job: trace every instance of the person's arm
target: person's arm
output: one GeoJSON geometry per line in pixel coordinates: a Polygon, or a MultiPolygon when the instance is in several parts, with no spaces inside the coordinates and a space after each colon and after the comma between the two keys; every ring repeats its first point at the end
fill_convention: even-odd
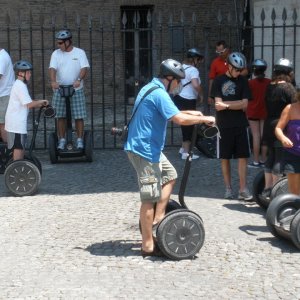
{"type": "Polygon", "coordinates": [[[201,99],[202,99],[203,91],[201,84],[199,83],[199,79],[195,78],[191,79],[191,82],[192,86],[194,89],[198,94],[198,98],[200,103],[202,102],[201,99]]]}
{"type": "Polygon", "coordinates": [[[27,105],[27,106],[29,109],[34,108],[39,108],[43,106],[47,106],[49,104],[48,100],[34,100],[28,104],[27,105]]]}
{"type": "Polygon", "coordinates": [[[216,97],[215,100],[215,107],[217,111],[228,110],[241,110],[245,111],[247,109],[248,103],[248,99],[244,99],[236,101],[223,101],[222,98],[216,97]]]}
{"type": "Polygon", "coordinates": [[[283,131],[287,124],[290,119],[290,113],[291,105],[287,105],[282,112],[279,120],[275,129],[275,134],[277,138],[282,144],[285,147],[289,148],[293,147],[293,143],[289,138],[284,135],[283,131]]]}
{"type": "Polygon", "coordinates": [[[74,83],[74,88],[78,88],[79,87],[82,80],[87,76],[88,69],[86,66],[84,69],[83,67],[80,71],[80,73],[78,77],[74,83]]]}
{"type": "Polygon", "coordinates": [[[215,117],[211,116],[203,116],[201,112],[196,112],[199,114],[192,114],[191,111],[182,111],[180,112],[171,118],[172,119],[170,120],[179,125],[192,125],[196,124],[205,123],[211,126],[215,124],[215,117]]]}
{"type": "Polygon", "coordinates": [[[188,114],[196,116],[203,116],[202,112],[195,110],[189,110],[185,111],[180,111],[186,114],[188,114]]]}
{"type": "Polygon", "coordinates": [[[52,68],[49,68],[49,75],[52,89],[57,89],[59,88],[59,84],[56,80],[56,69],[52,68]]]}

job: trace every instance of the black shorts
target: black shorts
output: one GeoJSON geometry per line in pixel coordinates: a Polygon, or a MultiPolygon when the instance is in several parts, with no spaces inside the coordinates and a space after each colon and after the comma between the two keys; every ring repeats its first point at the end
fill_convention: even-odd
{"type": "Polygon", "coordinates": [[[283,151],[282,159],[281,163],[281,167],[284,173],[286,174],[290,173],[293,174],[300,173],[300,156],[294,154],[287,151],[283,151]]]}
{"type": "Polygon", "coordinates": [[[25,150],[26,142],[27,138],[27,134],[21,134],[17,133],[7,132],[7,139],[8,149],[14,149],[25,150]]]}
{"type": "Polygon", "coordinates": [[[247,127],[236,127],[232,128],[220,128],[220,136],[217,140],[217,158],[223,159],[242,158],[246,158],[250,157],[250,150],[249,133],[247,127]]]}
{"type": "Polygon", "coordinates": [[[268,154],[267,159],[265,163],[265,167],[264,169],[266,173],[271,173],[278,176],[279,175],[283,174],[281,164],[283,149],[282,147],[268,147],[268,154]]]}

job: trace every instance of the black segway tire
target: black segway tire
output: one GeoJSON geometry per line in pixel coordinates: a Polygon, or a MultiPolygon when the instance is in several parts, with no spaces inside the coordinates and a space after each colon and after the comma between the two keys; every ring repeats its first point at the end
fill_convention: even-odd
{"type": "MultiPolygon", "coordinates": [[[[290,194],[283,194],[278,196],[271,201],[266,214],[266,222],[267,226],[272,234],[277,237],[282,237],[275,228],[282,226],[285,222],[285,220],[290,219],[292,220],[292,218],[300,208],[300,197],[296,195],[290,194]]],[[[290,229],[288,227],[287,229],[285,224],[285,229],[288,230],[290,229]]]]}
{"type": "Polygon", "coordinates": [[[300,249],[300,210],[297,211],[299,212],[297,212],[292,220],[290,228],[291,235],[291,239],[295,246],[299,249],[300,249]]]}
{"type": "MultiPolygon", "coordinates": [[[[167,205],[166,210],[166,214],[170,213],[178,209],[182,209],[181,205],[176,201],[171,199],[170,199],[167,205]]],[[[156,223],[153,227],[153,235],[156,236],[157,227],[158,227],[156,223]]],[[[141,223],[139,219],[139,228],[141,234],[142,232],[141,227],[141,223]]]]}
{"type": "Polygon", "coordinates": [[[263,208],[267,208],[269,205],[269,201],[266,200],[261,197],[260,196],[265,186],[265,178],[264,171],[262,170],[260,170],[255,177],[253,182],[252,189],[253,200],[256,201],[257,204],[263,208]]]}
{"type": "Polygon", "coordinates": [[[30,155],[30,158],[28,154],[25,154],[24,157],[24,159],[32,162],[38,167],[40,174],[42,174],[42,167],[41,163],[37,157],[33,154],[30,155]]]}
{"type": "Polygon", "coordinates": [[[166,215],[164,219],[159,223],[157,230],[157,239],[158,245],[163,254],[167,257],[173,260],[192,259],[198,253],[203,245],[205,237],[205,233],[203,223],[201,219],[198,215],[186,209],[181,209],[170,212],[172,213],[166,215]]]}
{"type": "Polygon", "coordinates": [[[49,150],[50,162],[53,164],[57,163],[58,161],[57,141],[57,135],[55,133],[51,133],[49,136],[49,141],[48,139],[49,146],[49,150]]]}
{"type": "Polygon", "coordinates": [[[93,146],[92,135],[91,131],[85,131],[84,134],[84,142],[85,148],[84,148],[86,159],[88,162],[92,162],[93,160],[93,146]]]}
{"type": "Polygon", "coordinates": [[[8,165],[5,171],[5,184],[9,191],[15,196],[28,196],[33,194],[36,192],[41,181],[41,174],[37,166],[31,161],[23,159],[25,160],[18,160],[14,161],[8,165]]]}
{"type": "Polygon", "coordinates": [[[278,196],[279,195],[283,194],[287,194],[288,192],[288,182],[287,177],[284,177],[277,181],[272,188],[270,198],[271,200],[278,196]]]}

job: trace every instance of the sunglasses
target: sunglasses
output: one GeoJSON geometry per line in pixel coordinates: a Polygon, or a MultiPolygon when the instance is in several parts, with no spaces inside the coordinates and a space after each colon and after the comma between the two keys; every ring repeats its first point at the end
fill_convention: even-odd
{"type": "Polygon", "coordinates": [[[223,54],[227,49],[228,48],[223,48],[225,49],[218,51],[217,49],[216,52],[218,54],[223,54]]]}
{"type": "Polygon", "coordinates": [[[60,45],[64,44],[64,42],[57,42],[58,45],[60,45]]]}

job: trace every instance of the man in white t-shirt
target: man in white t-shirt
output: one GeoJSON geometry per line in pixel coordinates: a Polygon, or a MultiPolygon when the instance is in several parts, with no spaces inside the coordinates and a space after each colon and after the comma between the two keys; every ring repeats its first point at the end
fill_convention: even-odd
{"type": "Polygon", "coordinates": [[[18,160],[24,158],[24,154],[27,136],[27,122],[28,112],[30,108],[37,108],[48,105],[48,100],[37,100],[33,101],[30,96],[28,91],[27,84],[31,77],[32,66],[29,62],[24,60],[20,60],[15,63],[14,67],[16,74],[17,78],[12,87],[8,105],[5,117],[5,130],[7,131],[7,135],[8,149],[13,149],[13,160],[18,160]]]}
{"type": "Polygon", "coordinates": [[[7,141],[7,137],[5,129],[5,116],[9,99],[9,94],[10,96],[11,89],[15,80],[14,72],[12,63],[11,59],[9,55],[5,50],[0,48],[0,136],[2,140],[2,141],[6,142],[7,141]]]}
{"type": "Polygon", "coordinates": [[[74,87],[75,91],[70,102],[71,104],[71,110],[72,118],[75,119],[75,124],[77,136],[77,149],[83,149],[84,147],[83,141],[84,129],[84,118],[86,118],[86,102],[83,87],[83,80],[86,76],[89,67],[89,63],[86,56],[85,51],[72,45],[72,33],[68,30],[61,30],[55,35],[57,43],[59,49],[55,50],[52,54],[49,67],[49,71],[51,83],[51,86],[54,92],[52,100],[53,107],[56,109],[56,117],[58,120],[57,127],[58,125],[58,138],[59,140],[57,149],[64,150],[66,143],[65,134],[66,136],[66,110],[65,99],[62,98],[58,90],[60,85],[71,85],[74,87]]]}

